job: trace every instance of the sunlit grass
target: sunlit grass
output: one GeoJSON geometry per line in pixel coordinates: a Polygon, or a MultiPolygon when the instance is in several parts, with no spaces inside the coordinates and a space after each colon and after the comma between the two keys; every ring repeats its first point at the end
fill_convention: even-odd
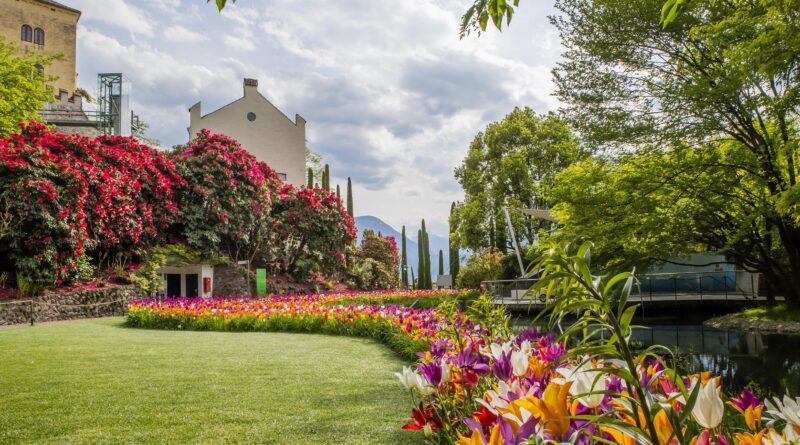
{"type": "Polygon", "coordinates": [[[367,339],[306,334],[198,332],[131,329],[123,327],[123,318],[117,318],[0,329],[0,443],[205,443],[322,444],[421,444],[421,436],[400,429],[410,412],[408,395],[392,374],[405,364],[385,347],[367,339]]]}
{"type": "Polygon", "coordinates": [[[745,318],[756,320],[789,321],[800,322],[800,310],[788,308],[785,304],[779,304],[771,307],[762,307],[743,310],[735,315],[745,318]]]}

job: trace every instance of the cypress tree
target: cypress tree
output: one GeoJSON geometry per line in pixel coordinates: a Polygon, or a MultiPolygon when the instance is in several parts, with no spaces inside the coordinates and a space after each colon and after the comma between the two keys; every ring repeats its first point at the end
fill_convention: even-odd
{"type": "Polygon", "coordinates": [[[455,202],[452,203],[449,221],[450,230],[449,235],[449,267],[452,281],[454,284],[457,277],[460,265],[460,256],[459,249],[455,234],[459,224],[457,211],[455,202]]]}
{"type": "Polygon", "coordinates": [[[330,172],[329,165],[325,164],[324,168],[323,177],[323,187],[326,191],[330,191],[330,172]]]}
{"type": "Polygon", "coordinates": [[[418,278],[418,284],[417,289],[422,289],[424,286],[424,274],[425,266],[424,262],[425,260],[423,251],[424,245],[424,239],[422,230],[420,229],[418,232],[417,242],[418,246],[418,265],[417,269],[419,277],[418,278]]]}
{"type": "Polygon", "coordinates": [[[348,177],[347,190],[347,210],[351,217],[354,217],[353,208],[353,201],[352,184],[351,179],[352,178],[348,177]]]}
{"type": "Polygon", "coordinates": [[[444,262],[443,251],[441,248],[439,251],[439,267],[438,274],[439,276],[444,275],[444,262]]]}
{"type": "Polygon", "coordinates": [[[414,275],[414,270],[412,266],[410,273],[411,271],[411,288],[413,289],[417,289],[417,283],[416,279],[414,275]]]}
{"type": "Polygon", "coordinates": [[[336,194],[337,198],[341,199],[340,187],[338,183],[336,186],[336,194]]]}
{"type": "Polygon", "coordinates": [[[425,220],[423,219],[422,221],[419,238],[421,262],[419,273],[420,277],[420,289],[428,289],[432,288],[430,250],[429,241],[426,229],[425,220]]]}
{"type": "Polygon", "coordinates": [[[432,287],[431,267],[432,267],[430,251],[429,236],[428,238],[427,230],[424,230],[423,233],[425,241],[425,263],[426,267],[425,276],[426,280],[425,285],[425,289],[431,289],[432,287]]]}
{"type": "Polygon", "coordinates": [[[313,171],[311,167],[310,166],[307,170],[307,187],[311,189],[314,185],[314,178],[313,171]]]}
{"type": "Polygon", "coordinates": [[[408,279],[408,263],[407,254],[406,231],[404,224],[402,228],[401,257],[401,266],[400,264],[401,281],[403,289],[407,289],[409,284],[408,279]]]}

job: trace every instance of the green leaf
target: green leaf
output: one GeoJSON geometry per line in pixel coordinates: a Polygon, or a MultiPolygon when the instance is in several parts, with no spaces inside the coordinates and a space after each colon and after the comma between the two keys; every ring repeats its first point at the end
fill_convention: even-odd
{"type": "Polygon", "coordinates": [[[479,25],[481,30],[484,31],[486,30],[486,26],[488,21],[489,15],[486,11],[482,11],[480,15],[479,21],[479,25]]]}

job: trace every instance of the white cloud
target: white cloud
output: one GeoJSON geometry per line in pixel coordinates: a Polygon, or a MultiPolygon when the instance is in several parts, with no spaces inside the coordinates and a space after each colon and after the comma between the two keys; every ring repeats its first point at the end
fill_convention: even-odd
{"type": "Polygon", "coordinates": [[[101,2],[90,0],[75,0],[68,5],[82,11],[81,21],[97,21],[111,25],[125,30],[133,34],[141,34],[147,36],[153,36],[153,21],[147,14],[130,2],[123,0],[104,0],[101,2]]]}
{"type": "Polygon", "coordinates": [[[166,28],[162,31],[163,38],[174,42],[185,43],[190,43],[203,42],[208,40],[208,38],[202,34],[188,29],[180,25],[173,25],[166,28]]]}

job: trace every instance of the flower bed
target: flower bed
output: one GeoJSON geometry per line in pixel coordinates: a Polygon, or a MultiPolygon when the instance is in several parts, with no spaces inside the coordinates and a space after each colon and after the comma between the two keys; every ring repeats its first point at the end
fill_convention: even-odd
{"type": "Polygon", "coordinates": [[[776,444],[797,439],[800,431],[800,407],[794,398],[762,402],[747,390],[728,398],[724,395],[719,379],[705,373],[682,377],[658,359],[644,359],[631,368],[626,362],[583,353],[578,354],[553,334],[541,335],[532,329],[512,336],[500,323],[474,309],[486,300],[479,300],[468,315],[456,310],[452,302],[466,294],[448,291],[390,292],[275,295],[267,298],[151,299],[132,301],[127,319],[130,326],[158,328],[237,331],[274,331],[313,332],[370,337],[382,341],[405,357],[420,359],[414,367],[406,367],[397,377],[413,395],[412,421],[402,428],[421,431],[429,443],[476,445],[552,443],[690,444],[776,444]],[[427,298],[443,298],[442,308],[417,308],[394,304],[352,304],[356,301],[415,301],[427,298]],[[629,381],[635,378],[646,391],[639,394],[629,381]],[[644,415],[639,404],[643,397],[650,414],[644,415]]]}
{"type": "Polygon", "coordinates": [[[448,316],[433,308],[413,308],[396,302],[409,303],[426,299],[458,298],[466,293],[455,291],[381,291],[377,292],[356,292],[298,295],[278,295],[262,298],[238,297],[192,298],[156,298],[137,300],[130,302],[127,322],[130,326],[154,328],[233,331],[274,331],[313,332],[371,337],[382,341],[406,358],[414,358],[416,353],[427,349],[429,342],[440,337],[446,328],[452,327],[465,332],[478,332],[479,328],[462,316],[448,316]],[[354,304],[374,300],[375,304],[354,304]],[[379,304],[390,299],[394,304],[379,304]]]}
{"type": "MultiPolygon", "coordinates": [[[[404,429],[422,430],[433,443],[455,443],[467,445],[545,443],[653,443],[633,432],[639,421],[644,429],[645,418],[635,419],[622,411],[631,407],[625,382],[613,374],[626,372],[624,364],[594,360],[590,357],[570,357],[570,351],[552,334],[539,335],[534,328],[504,341],[495,341],[480,335],[462,337],[460,348],[456,343],[439,339],[432,341],[430,350],[415,367],[406,368],[396,376],[416,400],[411,422],[404,429]],[[596,417],[606,417],[603,424],[596,423],[596,417]],[[607,374],[598,372],[602,368],[611,372],[607,374]]],[[[747,389],[733,397],[725,397],[718,379],[707,373],[681,377],[672,374],[656,361],[638,364],[635,372],[651,391],[647,395],[651,403],[665,406],[653,418],[660,444],[770,444],[787,443],[800,438],[800,411],[797,398],[762,402],[747,389]],[[670,415],[679,416],[683,429],[677,432],[669,420],[670,415]],[[695,397],[692,409],[685,410],[686,401],[695,397]]]]}

